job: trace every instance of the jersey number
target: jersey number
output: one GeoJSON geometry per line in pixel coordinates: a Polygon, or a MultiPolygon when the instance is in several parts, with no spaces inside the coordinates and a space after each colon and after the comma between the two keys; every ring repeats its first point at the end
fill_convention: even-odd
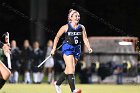
{"type": "Polygon", "coordinates": [[[76,35],[74,38],[75,44],[78,44],[78,37],[76,35]]]}

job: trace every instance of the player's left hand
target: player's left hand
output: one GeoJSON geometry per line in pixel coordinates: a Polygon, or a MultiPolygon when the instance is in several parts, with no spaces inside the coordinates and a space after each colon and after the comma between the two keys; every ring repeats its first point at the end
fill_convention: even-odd
{"type": "Polygon", "coordinates": [[[92,47],[91,49],[90,47],[88,50],[89,53],[92,53],[93,51],[92,47]]]}

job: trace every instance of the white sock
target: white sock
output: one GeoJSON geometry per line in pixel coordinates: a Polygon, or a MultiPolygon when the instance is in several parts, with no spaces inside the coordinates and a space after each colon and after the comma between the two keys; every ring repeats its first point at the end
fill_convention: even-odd
{"type": "Polygon", "coordinates": [[[34,83],[37,83],[38,81],[38,73],[36,72],[37,73],[33,73],[33,79],[34,83]]]}
{"type": "Polygon", "coordinates": [[[37,79],[38,82],[41,82],[41,77],[42,79],[41,72],[38,72],[37,79]]]}
{"type": "Polygon", "coordinates": [[[19,74],[16,70],[14,73],[14,79],[15,83],[18,83],[18,80],[19,74]]]}
{"type": "Polygon", "coordinates": [[[137,76],[138,81],[138,85],[140,82],[140,75],[137,76]]]}
{"type": "Polygon", "coordinates": [[[39,82],[43,82],[42,81],[44,77],[44,73],[40,73],[39,78],[40,78],[39,82]]]}
{"type": "Polygon", "coordinates": [[[25,76],[24,79],[25,81],[23,82],[27,83],[31,83],[30,72],[25,72],[25,76]]]}

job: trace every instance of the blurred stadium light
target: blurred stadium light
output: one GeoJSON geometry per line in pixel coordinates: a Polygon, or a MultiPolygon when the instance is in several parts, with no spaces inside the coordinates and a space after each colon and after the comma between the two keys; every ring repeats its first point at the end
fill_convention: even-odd
{"type": "Polygon", "coordinates": [[[122,41],[117,43],[119,43],[119,45],[132,45],[132,42],[122,41]]]}

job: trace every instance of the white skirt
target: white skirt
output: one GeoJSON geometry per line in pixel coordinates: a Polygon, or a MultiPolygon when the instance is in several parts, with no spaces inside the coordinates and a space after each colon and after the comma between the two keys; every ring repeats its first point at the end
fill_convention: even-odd
{"type": "Polygon", "coordinates": [[[51,57],[45,62],[44,67],[47,68],[52,68],[54,65],[54,59],[51,57]]]}

